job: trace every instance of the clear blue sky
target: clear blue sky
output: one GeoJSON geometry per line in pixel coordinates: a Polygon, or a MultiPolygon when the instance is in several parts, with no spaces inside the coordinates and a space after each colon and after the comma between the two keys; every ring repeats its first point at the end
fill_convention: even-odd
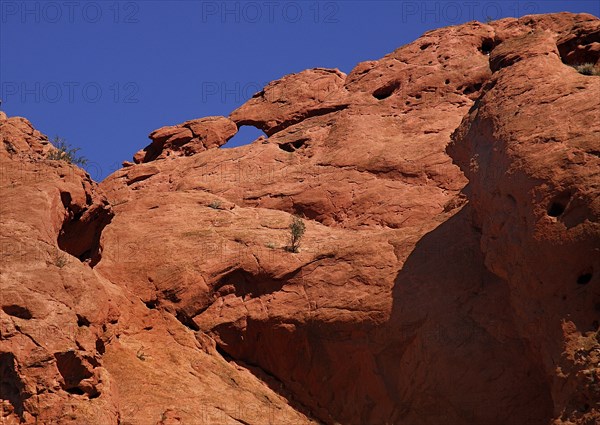
{"type": "MultiPolygon", "coordinates": [[[[16,1],[0,0],[0,97],[3,101],[2,108],[9,116],[23,116],[31,120],[35,127],[51,137],[59,134],[91,161],[88,170],[97,181],[119,168],[121,162],[149,143],[148,133],[159,127],[209,115],[228,115],[268,81],[312,67],[336,67],[347,73],[360,61],[376,59],[413,40],[429,29],[476,20],[561,11],[585,12],[600,16],[599,0],[563,1],[476,1],[318,1],[118,1],[110,0],[88,1],[16,1]]],[[[245,130],[229,143],[228,147],[253,140],[258,132],[245,130]]]]}

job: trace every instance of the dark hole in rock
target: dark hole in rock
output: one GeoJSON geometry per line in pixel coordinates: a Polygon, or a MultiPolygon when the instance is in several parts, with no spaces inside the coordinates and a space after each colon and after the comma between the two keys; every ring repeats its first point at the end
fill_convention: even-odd
{"type": "Polygon", "coordinates": [[[32,318],[32,314],[31,313],[27,308],[12,304],[14,305],[7,305],[2,307],[2,309],[7,315],[15,317],[26,320],[28,320],[32,318]]]}
{"type": "Polygon", "coordinates": [[[600,58],[600,51],[595,46],[598,41],[598,37],[597,32],[581,33],[574,37],[567,37],[558,41],[557,46],[562,62],[568,65],[574,66],[587,63],[596,64],[600,58]]]}
{"type": "Polygon", "coordinates": [[[479,50],[485,55],[489,55],[495,47],[496,47],[497,43],[495,40],[488,38],[489,39],[484,39],[479,50]]]}
{"type": "Polygon", "coordinates": [[[114,215],[110,207],[107,203],[99,204],[89,207],[83,207],[71,204],[72,198],[69,193],[61,192],[61,199],[68,212],[57,239],[58,245],[60,249],[76,257],[81,261],[89,260],[92,267],[97,264],[101,257],[101,251],[100,240],[103,229],[110,223],[114,215]]]}
{"type": "Polygon", "coordinates": [[[589,283],[591,280],[593,275],[591,274],[593,273],[583,273],[585,274],[581,274],[577,279],[577,284],[583,285],[589,283]]]}
{"type": "Polygon", "coordinates": [[[67,192],[61,192],[60,195],[63,206],[67,209],[70,207],[72,200],[71,194],[67,192]]]}
{"type": "Polygon", "coordinates": [[[176,318],[183,324],[194,331],[199,331],[200,329],[198,326],[189,315],[184,312],[180,310],[176,313],[176,318]]]}
{"type": "Polygon", "coordinates": [[[375,90],[372,94],[376,99],[381,100],[385,99],[391,96],[400,86],[400,81],[392,80],[381,87],[375,90]]]}
{"type": "Polygon", "coordinates": [[[292,142],[284,143],[279,145],[279,148],[287,152],[294,152],[299,149],[303,147],[306,143],[308,139],[302,139],[292,142]]]}
{"type": "Polygon", "coordinates": [[[420,50],[424,50],[428,48],[430,45],[431,47],[431,43],[425,43],[420,46],[420,50]]]}
{"type": "Polygon", "coordinates": [[[80,389],[78,387],[81,380],[89,378],[92,376],[92,372],[86,367],[81,358],[77,356],[75,352],[71,351],[66,351],[68,352],[56,353],[54,356],[56,360],[58,370],[64,380],[63,389],[69,392],[74,391],[73,394],[79,394],[80,389]]]}
{"type": "Polygon", "coordinates": [[[548,215],[552,217],[558,217],[564,213],[565,209],[565,205],[559,202],[553,202],[548,209],[548,215]]]}
{"type": "Polygon", "coordinates": [[[154,299],[156,300],[151,300],[143,303],[145,304],[147,308],[152,309],[156,309],[158,304],[158,300],[154,299]]]}
{"type": "Polygon", "coordinates": [[[450,84],[451,80],[450,82],[450,79],[446,79],[445,82],[446,85],[450,84]]]}
{"type": "Polygon", "coordinates": [[[77,387],[71,387],[73,388],[69,388],[65,389],[65,391],[71,394],[78,395],[85,395],[85,392],[81,389],[77,387]]]}
{"type": "Polygon", "coordinates": [[[102,339],[98,338],[96,341],[95,345],[97,352],[101,355],[103,355],[105,353],[106,349],[104,342],[103,343],[102,339]]]}
{"type": "Polygon", "coordinates": [[[418,94],[416,95],[415,96],[416,99],[421,99],[422,97],[422,95],[418,94]]]}
{"type": "Polygon", "coordinates": [[[592,330],[594,331],[598,331],[598,330],[600,326],[600,324],[598,320],[594,320],[592,323],[592,330]]]}
{"type": "Polygon", "coordinates": [[[481,89],[482,85],[481,83],[477,83],[475,84],[470,85],[466,87],[465,87],[462,93],[466,95],[471,94],[477,92],[481,89]]]}
{"type": "Polygon", "coordinates": [[[77,323],[79,327],[85,326],[89,328],[90,322],[88,319],[81,315],[77,314],[77,323]]]}
{"type": "Polygon", "coordinates": [[[15,356],[11,353],[0,353],[0,399],[8,401],[20,419],[24,422],[24,407],[22,394],[24,389],[24,385],[16,371],[15,362],[15,356]]]}
{"type": "Polygon", "coordinates": [[[225,286],[231,286],[234,290],[235,295],[244,299],[255,298],[281,290],[284,284],[284,280],[277,280],[267,275],[256,275],[241,269],[238,269],[231,272],[221,278],[215,288],[215,292],[225,286]]]}

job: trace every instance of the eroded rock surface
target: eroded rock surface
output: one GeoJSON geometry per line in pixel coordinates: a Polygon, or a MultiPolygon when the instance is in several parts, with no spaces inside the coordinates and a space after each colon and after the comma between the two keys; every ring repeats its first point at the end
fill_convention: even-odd
{"type": "Polygon", "coordinates": [[[98,186],[75,167],[44,159],[45,139],[21,118],[0,119],[6,153],[1,152],[3,211],[2,240],[9,250],[2,275],[2,364],[4,416],[9,421],[56,418],[68,403],[74,423],[218,423],[465,424],[595,424],[600,418],[599,272],[600,268],[600,77],[580,75],[570,64],[600,63],[600,20],[592,16],[562,13],[436,29],[379,60],[361,63],[347,75],[337,70],[313,69],[271,83],[228,117],[208,117],[153,131],[151,144],[98,186]],[[66,249],[59,232],[85,208],[91,219],[71,234],[92,235],[69,240],[92,240],[93,251],[72,248],[63,267],[52,255],[66,249]],[[235,149],[218,149],[243,125],[255,125],[269,136],[235,149]],[[287,252],[291,214],[303,216],[307,227],[299,253],[287,252]],[[47,334],[34,337],[28,327],[55,329],[59,337],[50,343],[47,334]]]}

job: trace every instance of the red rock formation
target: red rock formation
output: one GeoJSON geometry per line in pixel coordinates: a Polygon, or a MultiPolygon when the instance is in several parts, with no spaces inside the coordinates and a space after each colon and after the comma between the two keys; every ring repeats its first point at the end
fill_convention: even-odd
{"type": "Polygon", "coordinates": [[[567,13],[500,20],[487,25],[474,23],[432,31],[379,60],[361,63],[348,76],[336,70],[313,69],[276,80],[227,117],[211,117],[159,129],[151,134],[152,144],[98,186],[76,167],[44,159],[44,138],[20,118],[1,119],[0,129],[6,152],[1,154],[3,205],[2,242],[9,252],[2,276],[2,395],[6,421],[60,420],[66,423],[244,423],[443,424],[593,424],[600,420],[600,345],[598,334],[600,219],[600,77],[582,75],[569,65],[600,62],[600,19],[567,13]],[[237,149],[217,149],[236,133],[236,125],[256,125],[269,136],[237,149]],[[299,254],[287,252],[291,214],[304,215],[306,230],[299,254]],[[40,336],[32,329],[48,329],[40,336]]]}

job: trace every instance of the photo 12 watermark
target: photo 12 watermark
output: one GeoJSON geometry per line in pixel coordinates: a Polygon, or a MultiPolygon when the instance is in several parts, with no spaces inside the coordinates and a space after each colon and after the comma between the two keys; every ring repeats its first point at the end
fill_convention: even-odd
{"type": "Polygon", "coordinates": [[[71,104],[82,103],[88,103],[93,104],[103,102],[134,104],[139,102],[140,86],[135,82],[113,82],[103,83],[91,81],[5,81],[0,84],[0,98],[5,104],[16,103],[46,103],[50,104],[63,103],[71,104]]]}
{"type": "Polygon", "coordinates": [[[508,16],[519,17],[530,14],[540,13],[541,8],[538,2],[532,1],[474,1],[466,0],[464,1],[402,1],[400,7],[400,21],[403,23],[415,22],[436,24],[439,25],[455,25],[464,22],[476,20],[482,22],[491,21],[508,16]]]}
{"type": "Polygon", "coordinates": [[[270,24],[280,23],[291,24],[302,22],[320,24],[334,24],[340,22],[340,14],[341,2],[332,1],[231,1],[201,1],[200,22],[205,23],[223,23],[270,24]]]}
{"type": "Polygon", "coordinates": [[[73,24],[77,23],[96,24],[101,23],[124,24],[134,24],[139,23],[140,8],[141,2],[135,1],[22,1],[4,1],[0,2],[0,23],[5,24],[9,23],[32,24],[73,24]]]}

